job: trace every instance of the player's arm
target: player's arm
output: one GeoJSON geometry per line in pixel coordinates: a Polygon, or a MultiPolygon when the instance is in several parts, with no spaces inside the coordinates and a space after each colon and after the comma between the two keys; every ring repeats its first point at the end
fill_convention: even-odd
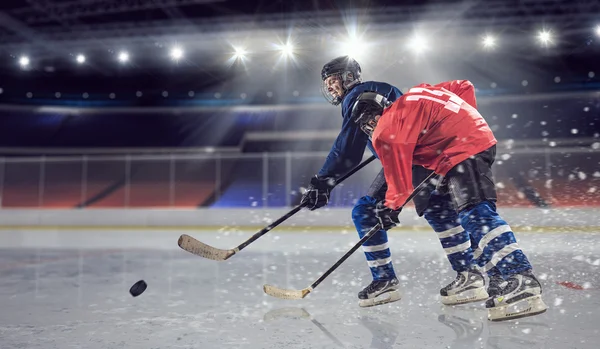
{"type": "Polygon", "coordinates": [[[384,169],[386,181],[388,184],[388,189],[386,193],[385,205],[391,209],[396,210],[400,208],[411,193],[413,189],[412,184],[412,157],[416,144],[407,142],[405,143],[398,143],[390,144],[390,150],[379,154],[384,169]]]}
{"type": "MultiPolygon", "coordinates": [[[[373,154],[377,156],[370,143],[368,137],[351,118],[351,109],[353,105],[354,98],[346,97],[342,110],[343,114],[343,122],[341,130],[334,143],[326,159],[324,164],[316,176],[311,179],[308,190],[303,197],[301,203],[306,205],[309,209],[313,210],[326,205],[329,200],[329,195],[333,185],[337,179],[354,167],[358,165],[362,159],[366,146],[368,145],[373,154]]],[[[384,95],[391,100],[395,100],[402,95],[401,91],[397,88],[389,84],[385,83],[372,82],[367,84],[365,88],[376,91],[384,95]]]]}
{"type": "Polygon", "coordinates": [[[326,159],[324,164],[318,174],[312,177],[309,185],[301,200],[301,204],[305,206],[311,210],[315,210],[328,204],[330,193],[337,179],[359,164],[362,159],[368,141],[368,137],[351,118],[350,115],[345,115],[340,133],[338,135],[326,159]]]}
{"type": "Polygon", "coordinates": [[[386,130],[382,132],[375,140],[375,147],[383,166],[388,189],[386,193],[385,205],[389,208],[396,210],[402,206],[410,195],[413,189],[412,184],[412,175],[413,155],[420,132],[418,125],[409,123],[405,117],[397,123],[386,125],[386,130]]]}
{"type": "Polygon", "coordinates": [[[350,115],[345,115],[341,130],[332,146],[323,166],[317,175],[318,177],[331,178],[336,179],[342,176],[350,169],[358,165],[362,159],[366,147],[368,142],[368,137],[351,118],[350,115]]]}

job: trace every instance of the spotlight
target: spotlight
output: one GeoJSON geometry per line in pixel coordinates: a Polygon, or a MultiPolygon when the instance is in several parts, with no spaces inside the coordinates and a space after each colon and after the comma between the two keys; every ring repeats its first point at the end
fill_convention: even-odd
{"type": "Polygon", "coordinates": [[[232,43],[229,43],[231,49],[229,58],[226,60],[226,64],[230,67],[237,66],[235,65],[240,65],[247,69],[246,63],[247,63],[249,51],[248,53],[247,49],[243,46],[238,46],[232,43]]]}
{"type": "Polygon", "coordinates": [[[21,56],[19,59],[19,63],[21,67],[26,67],[30,64],[30,60],[29,57],[25,56],[21,56]]]}
{"type": "Polygon", "coordinates": [[[172,49],[170,54],[172,59],[174,60],[178,60],[182,58],[183,56],[183,51],[181,48],[177,47],[176,47],[172,49]]]}
{"type": "Polygon", "coordinates": [[[245,59],[248,52],[243,48],[239,47],[234,47],[234,53],[233,58],[236,59],[244,60],[245,59]]]}
{"type": "Polygon", "coordinates": [[[354,35],[351,35],[344,43],[342,49],[344,54],[354,59],[360,59],[365,52],[365,44],[361,38],[354,35]]]}
{"type": "Polygon", "coordinates": [[[78,54],[76,57],[76,59],[77,63],[82,64],[86,61],[86,57],[82,54],[78,54]]]}
{"type": "Polygon", "coordinates": [[[495,46],[496,44],[496,38],[490,35],[486,35],[483,39],[482,43],[485,48],[491,48],[495,46]]]}
{"type": "Polygon", "coordinates": [[[600,36],[600,25],[597,25],[595,29],[595,32],[597,36],[600,36]]]}
{"type": "Polygon", "coordinates": [[[551,41],[552,39],[550,31],[544,30],[543,30],[539,32],[538,37],[539,41],[544,45],[548,45],[551,41]]]}
{"type": "Polygon", "coordinates": [[[129,61],[129,54],[125,51],[121,51],[118,56],[118,60],[122,63],[125,63],[129,61]]]}
{"type": "Polygon", "coordinates": [[[289,42],[284,45],[279,46],[279,48],[283,56],[288,57],[292,57],[294,53],[294,46],[290,43],[289,42]]]}
{"type": "Polygon", "coordinates": [[[419,54],[427,50],[428,48],[428,44],[427,40],[423,37],[419,35],[415,35],[409,42],[408,44],[408,48],[414,52],[414,53],[419,54]]]}

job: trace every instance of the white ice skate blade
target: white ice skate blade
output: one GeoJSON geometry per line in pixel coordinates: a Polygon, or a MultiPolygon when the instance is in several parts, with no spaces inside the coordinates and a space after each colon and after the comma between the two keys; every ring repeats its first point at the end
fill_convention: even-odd
{"type": "Polygon", "coordinates": [[[488,309],[488,319],[492,321],[501,321],[537,315],[546,311],[548,307],[541,298],[541,295],[537,295],[532,297],[524,299],[516,303],[508,305],[504,305],[491,308],[488,309]]]}
{"type": "Polygon", "coordinates": [[[463,292],[448,296],[441,296],[441,300],[442,304],[447,305],[456,305],[469,303],[481,301],[485,300],[489,298],[489,296],[484,286],[476,289],[468,290],[463,292]]]}
{"type": "Polygon", "coordinates": [[[363,300],[359,300],[359,307],[369,307],[389,303],[397,301],[401,299],[401,294],[399,290],[391,290],[393,291],[386,292],[377,296],[373,298],[363,300]]]}

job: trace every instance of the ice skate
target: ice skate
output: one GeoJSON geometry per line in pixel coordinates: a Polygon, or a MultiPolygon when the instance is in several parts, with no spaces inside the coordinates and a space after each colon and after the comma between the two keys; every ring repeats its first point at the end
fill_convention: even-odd
{"type": "Polygon", "coordinates": [[[359,302],[359,306],[364,307],[368,307],[392,302],[400,300],[401,296],[398,288],[399,282],[397,278],[394,278],[390,280],[374,281],[358,293],[359,302]]]}
{"type": "Polygon", "coordinates": [[[508,284],[501,276],[497,275],[494,275],[489,277],[489,281],[487,291],[489,297],[494,297],[502,292],[502,288],[508,284]]]}
{"type": "Polygon", "coordinates": [[[489,296],[485,288],[485,281],[483,275],[476,269],[471,269],[467,271],[457,273],[456,279],[451,283],[440,290],[441,302],[445,305],[455,305],[481,301],[488,299],[489,296]]]}
{"type": "Polygon", "coordinates": [[[506,285],[499,285],[500,289],[497,293],[491,291],[494,295],[489,298],[486,302],[486,308],[488,308],[488,319],[492,321],[500,321],[525,317],[536,315],[545,312],[548,308],[541,298],[542,289],[540,283],[529,270],[520,274],[513,275],[506,280],[506,285]]]}

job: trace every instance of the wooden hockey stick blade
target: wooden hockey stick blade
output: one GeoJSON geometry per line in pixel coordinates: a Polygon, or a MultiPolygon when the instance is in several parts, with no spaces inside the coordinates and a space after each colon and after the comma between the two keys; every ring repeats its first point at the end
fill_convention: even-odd
{"type": "Polygon", "coordinates": [[[199,256],[209,259],[218,261],[222,261],[226,260],[232,256],[237,253],[236,249],[225,250],[216,248],[203,243],[196,239],[188,235],[184,234],[179,237],[178,243],[179,247],[186,251],[199,256]]]}
{"type": "Polygon", "coordinates": [[[295,300],[305,298],[312,290],[312,286],[301,290],[282,289],[275,286],[269,285],[267,284],[263,286],[264,292],[270,296],[282,299],[288,299],[295,300]]]}

